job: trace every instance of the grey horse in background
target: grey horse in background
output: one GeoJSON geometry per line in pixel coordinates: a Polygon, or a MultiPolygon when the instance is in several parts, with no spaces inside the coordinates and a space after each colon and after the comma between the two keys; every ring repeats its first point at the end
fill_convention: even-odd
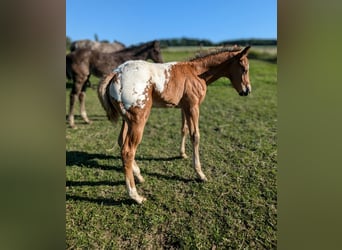
{"type": "Polygon", "coordinates": [[[102,53],[110,53],[115,52],[121,50],[125,48],[125,46],[123,43],[116,41],[115,41],[112,43],[103,42],[93,41],[87,39],[85,40],[79,40],[72,42],[70,47],[70,51],[74,51],[78,49],[81,49],[86,48],[91,50],[95,50],[102,53]]]}

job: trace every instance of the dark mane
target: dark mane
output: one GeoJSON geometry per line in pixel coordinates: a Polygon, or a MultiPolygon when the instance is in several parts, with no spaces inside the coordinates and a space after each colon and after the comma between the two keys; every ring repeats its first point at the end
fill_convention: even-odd
{"type": "Polygon", "coordinates": [[[216,55],[223,52],[236,52],[241,50],[243,48],[236,46],[232,46],[234,47],[225,47],[212,50],[200,52],[196,55],[188,60],[189,61],[193,61],[204,58],[209,56],[216,55]]]}
{"type": "Polygon", "coordinates": [[[158,41],[152,41],[144,43],[143,43],[136,45],[132,45],[128,47],[121,50],[120,52],[124,52],[131,51],[139,49],[143,49],[148,47],[156,43],[158,41]]]}

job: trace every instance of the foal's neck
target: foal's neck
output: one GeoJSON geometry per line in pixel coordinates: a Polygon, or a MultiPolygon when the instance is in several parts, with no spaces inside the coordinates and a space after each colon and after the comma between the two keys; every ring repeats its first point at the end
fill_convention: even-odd
{"type": "Polygon", "coordinates": [[[236,53],[232,52],[223,52],[225,53],[221,53],[214,55],[208,56],[198,60],[193,61],[193,63],[198,73],[197,75],[204,79],[207,85],[208,85],[220,78],[224,76],[227,76],[228,62],[236,53]]]}

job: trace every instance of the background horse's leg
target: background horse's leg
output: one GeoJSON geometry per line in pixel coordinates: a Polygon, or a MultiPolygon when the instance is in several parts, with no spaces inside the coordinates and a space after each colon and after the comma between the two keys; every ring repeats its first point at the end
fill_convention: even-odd
{"type": "Polygon", "coordinates": [[[69,114],[68,117],[69,125],[71,128],[75,128],[74,115],[74,107],[77,96],[80,101],[80,95],[84,82],[86,79],[87,78],[83,78],[73,73],[73,75],[76,75],[74,79],[73,80],[73,85],[72,89],[70,93],[69,114]]]}
{"type": "Polygon", "coordinates": [[[187,125],[184,111],[183,110],[181,111],[182,119],[181,136],[182,136],[180,149],[180,153],[182,158],[188,158],[188,157],[185,151],[186,139],[186,137],[189,132],[188,126],[187,125]]]}
{"type": "Polygon", "coordinates": [[[83,91],[81,91],[81,92],[78,97],[79,97],[80,108],[80,112],[81,116],[86,123],[88,124],[92,123],[91,122],[88,117],[86,112],[85,105],[86,93],[83,91]]]}
{"type": "Polygon", "coordinates": [[[73,94],[73,89],[70,94],[69,101],[69,112],[68,119],[69,125],[71,128],[75,128],[74,117],[74,107],[76,96],[78,94],[74,93],[73,94]]]}
{"type": "Polygon", "coordinates": [[[74,81],[74,83],[71,91],[70,94],[69,109],[69,113],[68,118],[69,124],[71,128],[75,128],[74,115],[74,107],[76,98],[79,96],[81,89],[81,85],[78,83],[74,81]]]}
{"type": "Polygon", "coordinates": [[[207,179],[201,169],[201,165],[199,155],[199,146],[200,136],[198,123],[199,121],[199,106],[189,108],[188,112],[185,112],[185,114],[188,125],[190,131],[190,135],[193,147],[193,166],[198,175],[202,181],[207,181],[207,179]]]}
{"type": "MultiPolygon", "coordinates": [[[[122,147],[126,138],[128,128],[127,123],[125,120],[123,120],[121,129],[120,134],[118,140],[118,145],[119,145],[121,149],[122,147]]],[[[137,164],[135,160],[133,162],[133,171],[134,177],[135,175],[140,183],[141,183],[145,181],[143,177],[140,172],[140,169],[137,164]]]]}
{"type": "Polygon", "coordinates": [[[85,82],[82,83],[82,87],[81,91],[79,95],[80,111],[81,116],[86,123],[88,124],[92,123],[91,122],[88,117],[86,111],[85,105],[86,93],[87,86],[89,79],[90,75],[86,76],[88,77],[83,77],[85,78],[81,80],[85,82]]]}

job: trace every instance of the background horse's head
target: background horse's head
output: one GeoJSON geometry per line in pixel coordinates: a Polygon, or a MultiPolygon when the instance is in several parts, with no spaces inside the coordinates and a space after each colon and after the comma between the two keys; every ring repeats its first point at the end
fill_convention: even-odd
{"type": "Polygon", "coordinates": [[[247,96],[251,91],[251,86],[249,76],[249,62],[247,56],[250,46],[248,46],[245,48],[233,57],[230,61],[231,65],[230,66],[230,71],[228,77],[231,81],[234,87],[241,97],[242,96],[247,96]]]}
{"type": "Polygon", "coordinates": [[[161,52],[160,45],[159,41],[152,41],[151,44],[152,48],[148,50],[147,60],[148,59],[150,59],[156,63],[163,63],[163,60],[161,52]]]}

